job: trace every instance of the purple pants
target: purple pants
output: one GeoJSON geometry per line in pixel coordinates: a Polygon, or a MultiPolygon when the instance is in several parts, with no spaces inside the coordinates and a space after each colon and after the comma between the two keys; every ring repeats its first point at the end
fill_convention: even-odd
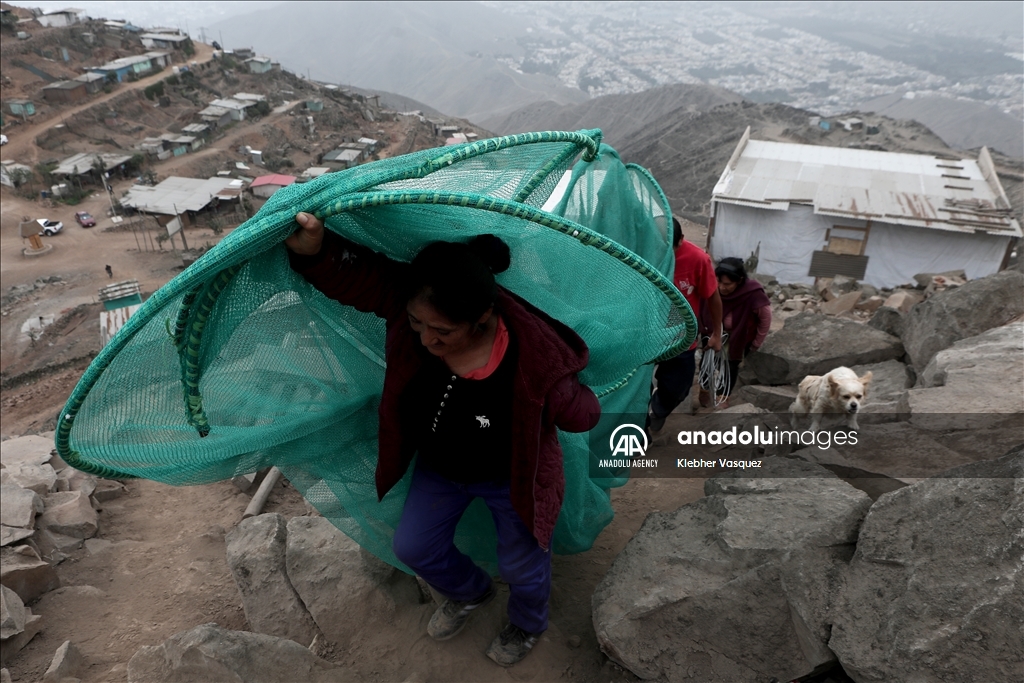
{"type": "Polygon", "coordinates": [[[541,548],[512,505],[508,483],[458,484],[427,469],[416,467],[402,516],[393,538],[394,554],[445,597],[455,601],[472,601],[488,591],[492,582],[491,577],[453,544],[457,524],[474,498],[481,497],[491,512],[497,530],[498,542],[497,552],[500,576],[510,587],[508,614],[511,623],[530,633],[541,633],[547,629],[548,607],[551,585],[551,555],[541,548]]]}

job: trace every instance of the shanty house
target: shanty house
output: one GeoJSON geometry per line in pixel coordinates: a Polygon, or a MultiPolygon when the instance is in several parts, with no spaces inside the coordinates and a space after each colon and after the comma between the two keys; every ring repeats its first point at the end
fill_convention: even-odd
{"type": "Polygon", "coordinates": [[[153,70],[151,58],[145,55],[136,55],[138,56],[125,57],[113,60],[98,67],[91,68],[90,71],[101,74],[106,77],[111,73],[115,74],[117,82],[122,82],[131,72],[137,76],[153,70]]]}
{"type": "Polygon", "coordinates": [[[57,167],[51,171],[51,175],[68,176],[77,176],[82,177],[92,175],[97,181],[101,165],[104,174],[119,169],[123,172],[127,170],[125,166],[131,160],[131,156],[112,153],[78,153],[62,160],[57,167]]]}
{"type": "Polygon", "coordinates": [[[758,256],[757,272],[773,275],[782,283],[812,283],[816,277],[849,276],[877,287],[892,287],[911,282],[915,274],[963,269],[970,279],[995,273],[1006,265],[1014,242],[1023,235],[999,180],[987,148],[983,148],[977,160],[752,140],[747,128],[713,191],[708,247],[713,258],[758,256]]]}
{"type": "Polygon", "coordinates": [[[86,14],[86,10],[75,8],[64,8],[66,9],[53,10],[36,17],[36,21],[42,26],[47,27],[66,27],[83,21],[87,18],[86,14]]]}
{"type": "Polygon", "coordinates": [[[205,123],[215,128],[229,124],[232,120],[232,111],[223,107],[210,105],[197,113],[205,123]]]}
{"type": "Polygon", "coordinates": [[[185,42],[189,40],[189,36],[170,33],[143,33],[140,37],[142,43],[144,47],[150,50],[155,49],[181,49],[185,42]]]}
{"type": "Polygon", "coordinates": [[[172,60],[170,51],[156,50],[147,52],[144,56],[149,57],[155,68],[163,68],[169,66],[172,60]]]}
{"type": "Polygon", "coordinates": [[[35,109],[34,105],[30,100],[16,99],[6,101],[8,111],[13,115],[27,117],[35,114],[35,109]]]}
{"type": "Polygon", "coordinates": [[[162,225],[176,217],[181,219],[184,225],[191,225],[191,215],[202,211],[215,201],[230,201],[238,198],[238,191],[242,182],[229,178],[216,177],[207,179],[184,178],[171,176],[155,186],[134,185],[120,201],[122,206],[161,216],[158,220],[162,225]]]}
{"type": "Polygon", "coordinates": [[[105,75],[93,72],[87,72],[76,77],[73,81],[79,81],[85,84],[86,92],[91,94],[99,91],[103,87],[105,80],[105,75]]]}
{"type": "Polygon", "coordinates": [[[275,174],[271,174],[255,178],[249,187],[255,197],[268,198],[277,191],[296,182],[297,178],[291,175],[275,174]]]}
{"type": "Polygon", "coordinates": [[[340,148],[332,151],[322,156],[322,166],[329,168],[334,171],[347,169],[358,164],[363,152],[358,149],[348,149],[340,148]]]}
{"type": "Polygon", "coordinates": [[[80,101],[86,99],[88,95],[87,83],[77,80],[70,80],[68,81],[61,81],[49,84],[42,88],[42,93],[45,100],[49,102],[58,103],[70,103],[80,101]]]}
{"type": "Polygon", "coordinates": [[[272,70],[272,61],[269,57],[261,56],[257,56],[245,60],[250,72],[256,74],[260,74],[268,72],[272,70]]]}

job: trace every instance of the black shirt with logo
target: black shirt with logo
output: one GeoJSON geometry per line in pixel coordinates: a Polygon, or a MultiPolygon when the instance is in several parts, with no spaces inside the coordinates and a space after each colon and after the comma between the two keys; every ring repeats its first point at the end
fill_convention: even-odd
{"type": "Polygon", "coordinates": [[[419,456],[419,464],[457,483],[504,482],[510,480],[513,381],[517,363],[517,345],[510,333],[508,347],[497,369],[485,379],[465,379],[454,374],[441,359],[422,349],[424,360],[420,370],[403,392],[400,407],[403,423],[411,428],[406,432],[415,435],[419,456]]]}

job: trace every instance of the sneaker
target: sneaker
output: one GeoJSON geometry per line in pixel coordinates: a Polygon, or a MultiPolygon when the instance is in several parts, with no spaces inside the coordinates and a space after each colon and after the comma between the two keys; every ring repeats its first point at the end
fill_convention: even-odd
{"type": "Polygon", "coordinates": [[[448,640],[458,634],[463,629],[474,610],[487,604],[496,596],[497,590],[493,583],[487,592],[481,597],[471,601],[464,602],[447,599],[442,604],[435,612],[431,618],[427,630],[428,634],[434,639],[440,641],[448,640]]]}
{"type": "Polygon", "coordinates": [[[660,435],[665,425],[667,417],[656,417],[653,413],[649,415],[648,422],[648,435],[652,437],[660,435]]]}
{"type": "Polygon", "coordinates": [[[505,667],[510,667],[522,660],[530,651],[539,639],[539,634],[531,634],[510,623],[502,631],[492,642],[486,652],[486,656],[499,665],[505,667]]]}

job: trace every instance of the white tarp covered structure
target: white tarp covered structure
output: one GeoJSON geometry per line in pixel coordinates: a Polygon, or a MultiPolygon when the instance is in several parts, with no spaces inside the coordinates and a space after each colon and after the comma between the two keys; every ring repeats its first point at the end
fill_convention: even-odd
{"type": "Polygon", "coordinates": [[[817,276],[849,275],[877,287],[892,287],[913,281],[914,274],[963,269],[970,279],[996,273],[1004,264],[1014,238],[1022,236],[986,148],[976,160],[750,140],[748,128],[714,189],[709,249],[715,260],[732,255],[744,259],[758,252],[758,272],[774,275],[781,283],[812,283],[817,276]]]}
{"type": "Polygon", "coordinates": [[[123,206],[151,213],[178,216],[187,211],[198,212],[205,208],[215,197],[226,200],[237,199],[237,189],[241,188],[243,182],[230,178],[222,178],[196,179],[171,176],[155,186],[134,185],[120,201],[123,206]]]}

